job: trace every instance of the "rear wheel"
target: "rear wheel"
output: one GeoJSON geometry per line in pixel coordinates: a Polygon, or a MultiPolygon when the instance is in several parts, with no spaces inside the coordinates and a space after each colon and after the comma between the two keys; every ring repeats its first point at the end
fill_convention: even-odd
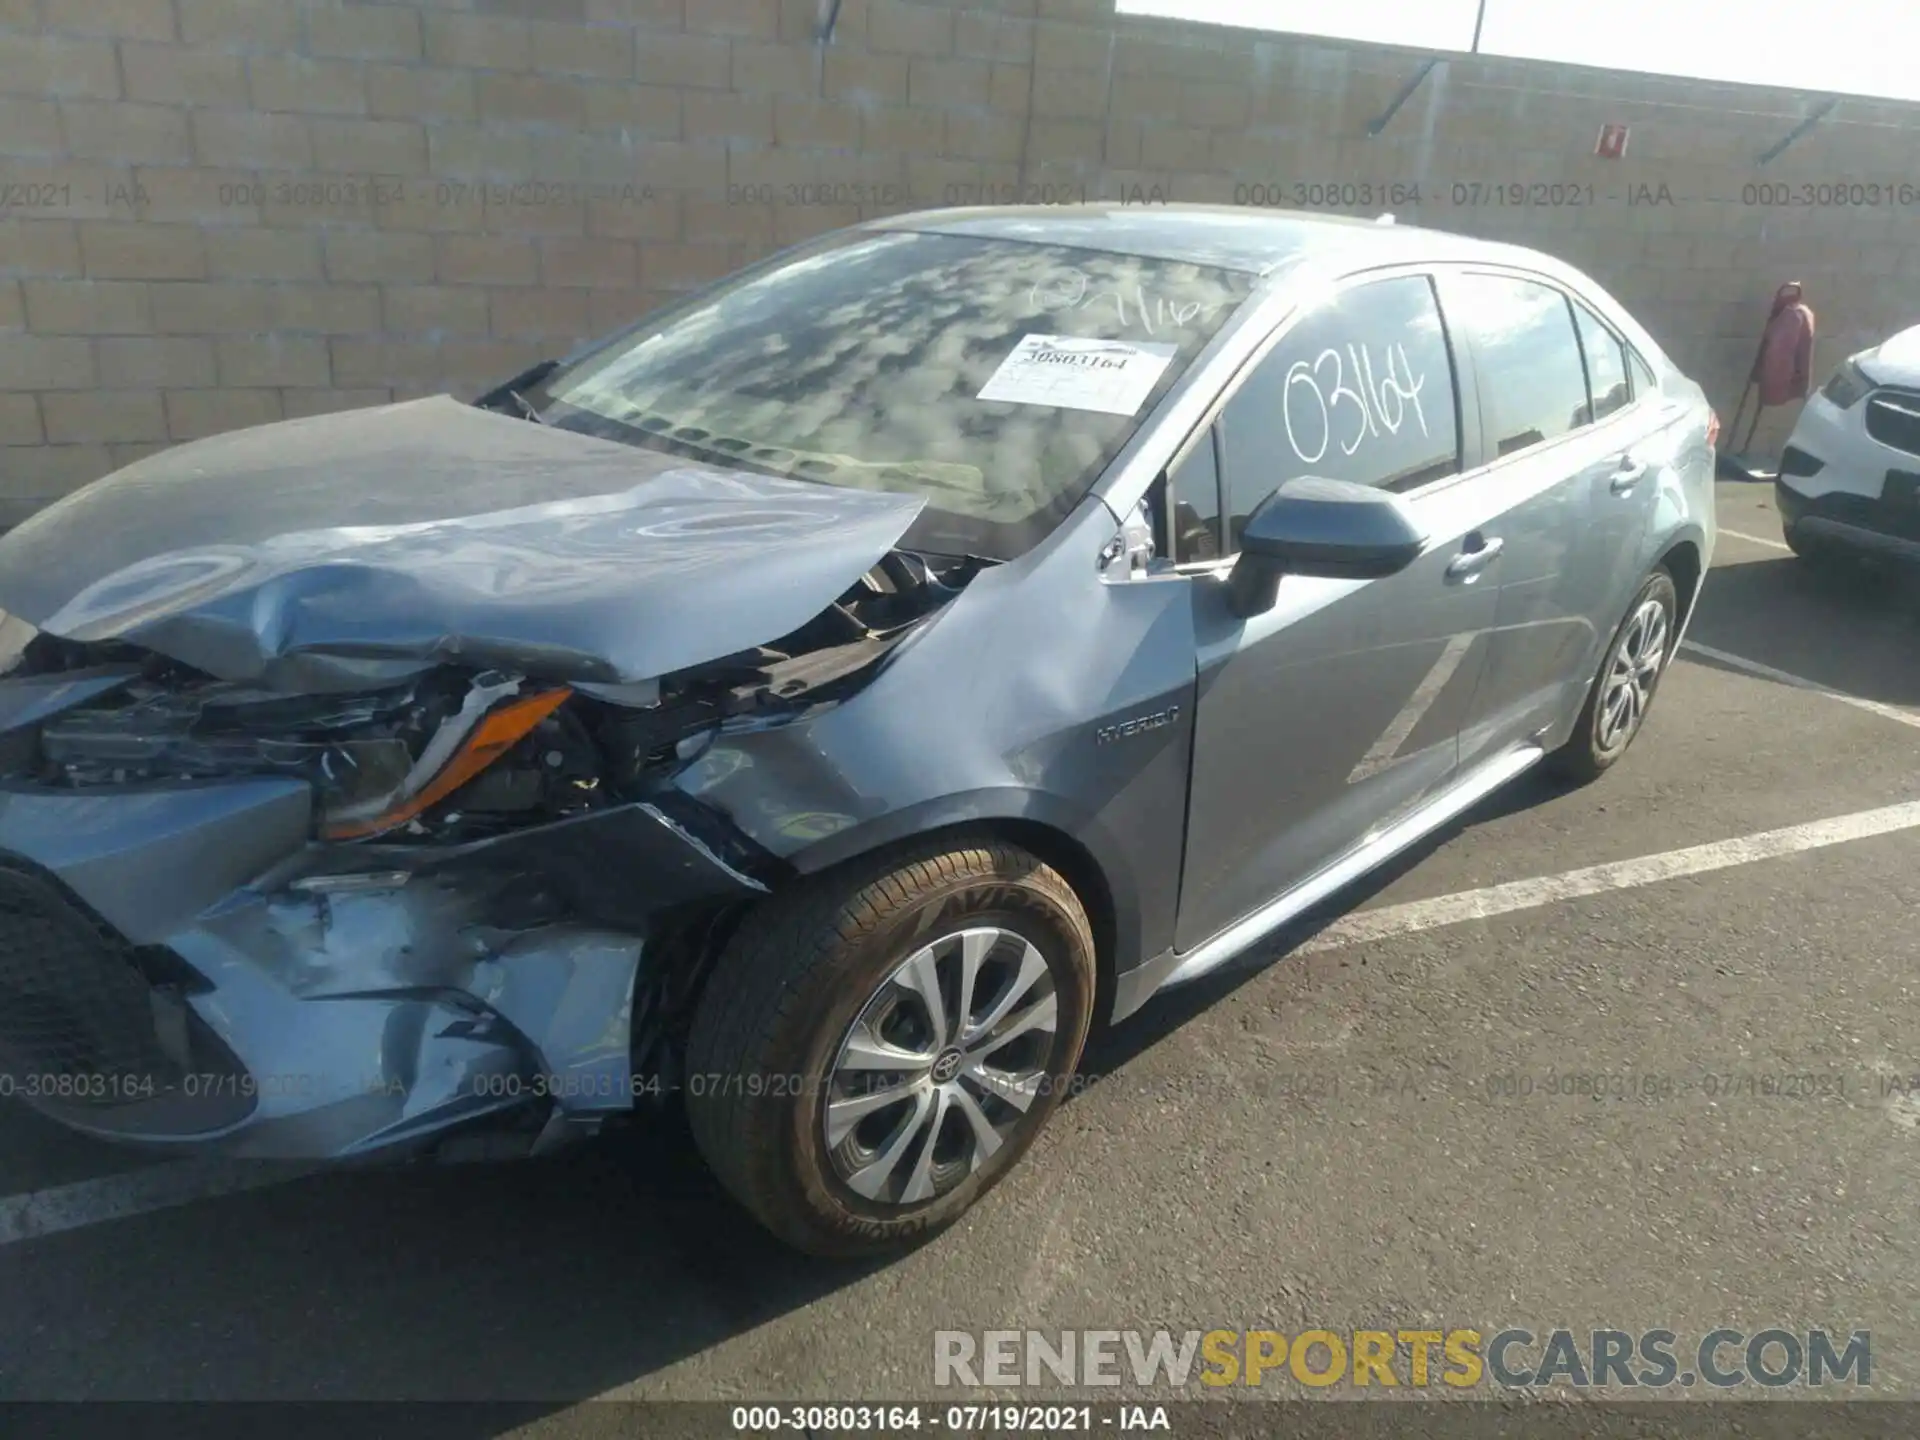
{"type": "Polygon", "coordinates": [[[1661,568],[1650,575],[1636,595],[1613,638],[1568,742],[1547,758],[1552,769],[1565,778],[1582,783],[1595,779],[1622,756],[1641,728],[1677,638],[1677,591],[1670,573],[1661,568]]]}
{"type": "Polygon", "coordinates": [[[928,1237],[953,1222],[1014,1166],[1057,1105],[1078,1064],[1093,1009],[1095,962],[1088,918],[1060,874],[1015,846],[986,842],[902,849],[779,895],[750,916],[715,968],[696,1013],[688,1047],[687,1108],[696,1144],[726,1188],[771,1231],[801,1250],[844,1257],[882,1252],[928,1237]]]}

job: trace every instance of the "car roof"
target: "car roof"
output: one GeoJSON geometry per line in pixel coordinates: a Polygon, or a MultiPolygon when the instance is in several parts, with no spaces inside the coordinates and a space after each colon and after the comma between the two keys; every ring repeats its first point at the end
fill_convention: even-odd
{"type": "Polygon", "coordinates": [[[1655,369],[1673,369],[1673,362],[1652,334],[1592,276],[1549,254],[1521,246],[1395,222],[1306,211],[1198,204],[1105,202],[1080,205],[977,207],[930,210],[877,219],[856,228],[972,236],[1054,245],[1220,267],[1262,277],[1258,290],[1270,291],[1396,264],[1493,263],[1547,276],[1597,304],[1655,369]]]}
{"type": "Polygon", "coordinates": [[[872,221],[865,228],[960,235],[1057,245],[1205,265],[1268,276],[1310,260],[1351,262],[1351,268],[1435,260],[1496,259],[1543,268],[1563,268],[1549,257],[1518,247],[1400,223],[1313,212],[1223,205],[1098,203],[1077,205],[982,207],[921,211],[872,221]]]}

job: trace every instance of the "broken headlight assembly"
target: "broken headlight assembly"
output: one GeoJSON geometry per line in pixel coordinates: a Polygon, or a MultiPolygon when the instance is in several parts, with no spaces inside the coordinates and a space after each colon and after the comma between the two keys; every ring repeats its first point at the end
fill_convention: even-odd
{"type": "MultiPolygon", "coordinates": [[[[440,674],[382,690],[352,695],[292,696],[204,678],[167,674],[135,680],[112,697],[62,713],[46,722],[39,734],[43,779],[73,787],[278,774],[305,780],[313,787],[322,839],[363,839],[408,827],[514,750],[551,719],[572,693],[565,687],[530,685],[520,678],[489,673],[469,678],[440,674]]],[[[494,802],[531,809],[549,796],[495,784],[494,802]]],[[[549,770],[567,769],[569,747],[557,735],[548,749],[549,770]]]]}

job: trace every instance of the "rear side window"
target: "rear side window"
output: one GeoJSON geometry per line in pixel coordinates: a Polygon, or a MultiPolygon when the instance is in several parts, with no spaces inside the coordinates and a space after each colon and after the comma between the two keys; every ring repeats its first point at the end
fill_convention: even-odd
{"type": "Polygon", "coordinates": [[[1655,393],[1659,388],[1658,383],[1650,367],[1637,351],[1630,351],[1630,366],[1632,375],[1634,396],[1639,397],[1655,393]]]}
{"type": "Polygon", "coordinates": [[[1575,302],[1575,315],[1587,372],[1588,385],[1592,401],[1591,418],[1600,421],[1630,404],[1626,351],[1623,343],[1591,312],[1575,302]]]}
{"type": "Polygon", "coordinates": [[[1478,355],[1485,421],[1495,456],[1504,457],[1560,437],[1587,423],[1588,399],[1586,377],[1569,301],[1560,291],[1544,284],[1501,276],[1465,273],[1457,281],[1460,314],[1454,317],[1473,335],[1478,355]]]}
{"type": "Polygon", "coordinates": [[[1432,284],[1426,277],[1412,276],[1365,283],[1343,291],[1328,304],[1297,322],[1267,355],[1223,410],[1219,431],[1229,517],[1230,548],[1236,550],[1248,517],[1282,482],[1301,476],[1341,479],[1405,492],[1458,472],[1460,465],[1456,394],[1450,352],[1432,284]]]}

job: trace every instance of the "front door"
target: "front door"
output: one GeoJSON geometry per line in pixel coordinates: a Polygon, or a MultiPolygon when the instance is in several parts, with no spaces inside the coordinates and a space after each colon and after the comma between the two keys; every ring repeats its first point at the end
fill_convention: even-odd
{"type": "Polygon", "coordinates": [[[1497,605],[1499,548],[1489,540],[1490,494],[1476,479],[1459,475],[1463,436],[1453,358],[1429,277],[1406,274],[1352,284],[1289,326],[1226,404],[1216,426],[1223,514],[1220,561],[1194,583],[1199,679],[1189,816],[1176,945],[1187,951],[1338,858],[1449,780],[1497,605]],[[1272,611],[1242,621],[1226,604],[1224,576],[1249,513],[1283,481],[1306,474],[1395,488],[1432,538],[1424,554],[1399,575],[1368,582],[1287,576],[1272,611]]]}

